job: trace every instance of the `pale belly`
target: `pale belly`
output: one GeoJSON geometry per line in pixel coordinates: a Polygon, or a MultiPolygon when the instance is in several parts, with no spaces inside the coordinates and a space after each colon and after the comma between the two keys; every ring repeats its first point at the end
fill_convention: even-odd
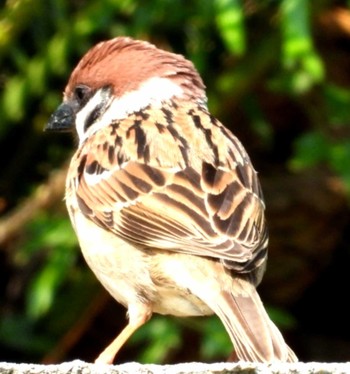
{"type": "Polygon", "coordinates": [[[75,219],[75,224],[78,228],[77,233],[82,252],[87,263],[101,283],[115,299],[126,307],[142,302],[151,306],[152,311],[161,314],[168,314],[176,316],[200,316],[213,314],[213,312],[194,291],[198,288],[202,289],[202,285],[196,286],[194,277],[195,272],[206,268],[200,263],[207,260],[188,255],[163,251],[147,250],[140,250],[125,242],[113,234],[107,232],[88,220],[82,214],[76,214],[75,219]]]}

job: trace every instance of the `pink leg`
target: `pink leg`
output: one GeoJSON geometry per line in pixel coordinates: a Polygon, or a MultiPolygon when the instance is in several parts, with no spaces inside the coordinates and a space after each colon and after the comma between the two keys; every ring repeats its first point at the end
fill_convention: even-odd
{"type": "Polygon", "coordinates": [[[135,331],[149,320],[152,314],[152,312],[149,305],[141,304],[135,304],[128,307],[129,320],[128,324],[121,332],[102,352],[95,361],[97,363],[112,364],[116,355],[125,343],[135,331]]]}

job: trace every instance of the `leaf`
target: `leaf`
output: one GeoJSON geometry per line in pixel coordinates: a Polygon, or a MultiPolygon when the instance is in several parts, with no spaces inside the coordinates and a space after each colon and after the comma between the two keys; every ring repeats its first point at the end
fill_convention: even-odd
{"type": "Polygon", "coordinates": [[[6,84],[4,89],[3,98],[3,107],[4,115],[10,120],[16,122],[20,121],[24,116],[25,103],[26,95],[26,84],[24,78],[18,75],[9,79],[6,84]]]}
{"type": "Polygon", "coordinates": [[[216,15],[215,19],[220,33],[223,40],[228,50],[232,53],[238,55],[242,55],[245,51],[246,46],[245,43],[245,36],[244,19],[242,5],[240,0],[215,0],[216,15]]]}
{"type": "Polygon", "coordinates": [[[29,262],[30,258],[36,253],[41,252],[46,255],[42,265],[28,286],[26,297],[26,301],[27,313],[31,318],[36,319],[46,314],[50,309],[57,291],[66,278],[73,265],[77,255],[77,251],[75,251],[76,241],[76,237],[67,218],[49,216],[44,214],[36,218],[31,224],[28,231],[31,236],[31,239],[18,255],[23,262],[29,262]]]}
{"type": "Polygon", "coordinates": [[[143,351],[140,355],[140,361],[147,363],[148,362],[165,362],[167,357],[171,351],[179,347],[181,340],[181,331],[179,325],[175,319],[156,315],[152,319],[138,331],[136,333],[131,339],[130,344],[136,344],[141,343],[145,347],[143,351]]]}
{"type": "Polygon", "coordinates": [[[313,45],[313,38],[310,30],[309,9],[309,3],[304,0],[283,0],[281,4],[281,24],[283,41],[282,46],[282,61],[285,68],[290,71],[293,71],[293,76],[289,83],[289,87],[292,92],[296,94],[300,94],[309,90],[314,84],[322,81],[325,76],[324,68],[322,60],[316,52],[313,45]]]}
{"type": "Polygon", "coordinates": [[[28,65],[26,74],[27,78],[29,91],[33,94],[39,95],[44,93],[46,85],[46,65],[44,59],[40,57],[35,58],[31,59],[28,65]]]}
{"type": "Polygon", "coordinates": [[[281,4],[281,23],[283,39],[283,55],[284,63],[288,65],[295,62],[295,60],[309,52],[312,47],[312,41],[309,28],[308,11],[308,3],[303,0],[283,0],[281,4]]]}
{"type": "Polygon", "coordinates": [[[350,94],[349,89],[345,88],[332,84],[327,84],[324,89],[324,93],[326,101],[326,105],[331,125],[336,126],[350,126],[350,94]]]}
{"type": "Polygon", "coordinates": [[[271,319],[273,321],[277,324],[276,325],[282,328],[289,329],[293,328],[296,326],[297,322],[293,315],[291,314],[287,311],[281,308],[269,305],[266,308],[271,319]]]}
{"type": "Polygon", "coordinates": [[[343,181],[348,194],[350,197],[350,142],[347,138],[345,141],[339,142],[331,147],[330,152],[329,160],[332,167],[341,177],[343,181]]]}
{"type": "Polygon", "coordinates": [[[62,246],[54,248],[47,261],[42,268],[36,275],[29,286],[27,294],[27,309],[28,315],[32,318],[37,319],[47,313],[52,306],[55,294],[60,286],[64,281],[73,264],[75,257],[74,252],[62,246]]]}
{"type": "Polygon", "coordinates": [[[290,167],[294,170],[300,170],[309,167],[313,166],[322,161],[326,161],[327,159],[330,147],[329,142],[323,134],[319,132],[311,132],[303,135],[297,139],[294,145],[295,153],[293,157],[290,162],[290,167]]]}
{"type": "Polygon", "coordinates": [[[28,355],[28,353],[40,355],[51,347],[53,342],[51,336],[44,336],[36,332],[33,323],[33,321],[20,314],[11,314],[4,317],[4,315],[0,321],[0,339],[2,346],[5,345],[15,348],[16,352],[21,351],[28,355]]]}
{"type": "Polygon", "coordinates": [[[68,66],[67,62],[68,58],[68,49],[69,37],[66,35],[57,35],[51,39],[48,45],[47,51],[47,55],[46,57],[48,65],[53,73],[58,75],[62,75],[68,70],[68,66]]]}
{"type": "Polygon", "coordinates": [[[203,320],[201,325],[202,327],[203,338],[201,342],[201,346],[200,348],[202,357],[209,360],[212,359],[216,359],[219,357],[226,357],[230,354],[233,349],[232,343],[221,321],[216,316],[203,320]]]}

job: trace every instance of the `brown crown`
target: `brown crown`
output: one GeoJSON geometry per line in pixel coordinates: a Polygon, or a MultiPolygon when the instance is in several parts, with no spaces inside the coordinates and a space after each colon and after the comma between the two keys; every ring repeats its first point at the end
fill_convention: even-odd
{"type": "Polygon", "coordinates": [[[99,43],[89,50],[80,61],[72,73],[65,91],[66,98],[69,97],[76,85],[83,84],[95,89],[99,88],[106,85],[111,85],[114,90],[114,95],[121,97],[124,93],[136,90],[140,84],[150,78],[155,77],[159,77],[168,78],[180,85],[184,91],[186,97],[201,99],[205,99],[204,84],[193,64],[181,55],[162,50],[147,42],[135,40],[128,37],[118,37],[113,39],[99,43]]]}

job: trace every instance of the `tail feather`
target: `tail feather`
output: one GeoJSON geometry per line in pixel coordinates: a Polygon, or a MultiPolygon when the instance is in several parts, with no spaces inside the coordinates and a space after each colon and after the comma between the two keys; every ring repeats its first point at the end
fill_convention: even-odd
{"type": "Polygon", "coordinates": [[[268,362],[278,361],[285,362],[296,362],[297,358],[294,353],[285,342],[279,330],[270,319],[266,311],[254,286],[248,280],[243,288],[245,292],[235,292],[221,291],[221,302],[217,303],[217,309],[215,311],[222,321],[234,345],[236,354],[239,359],[247,361],[268,362]]]}

